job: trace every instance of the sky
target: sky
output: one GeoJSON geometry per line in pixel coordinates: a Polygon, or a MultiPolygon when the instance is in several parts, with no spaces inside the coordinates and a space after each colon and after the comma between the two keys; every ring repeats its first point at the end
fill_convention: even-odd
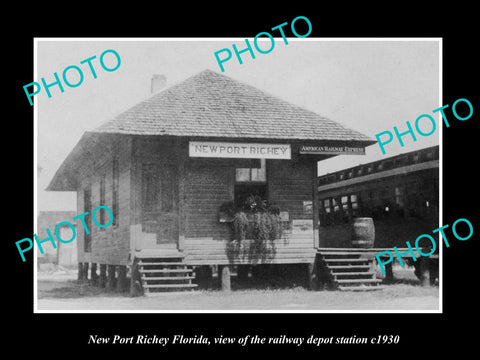
{"type": "MultiPolygon", "coordinates": [[[[386,130],[393,131],[393,125],[404,131],[408,120],[414,127],[416,117],[429,113],[437,122],[437,131],[429,137],[417,136],[417,142],[405,135],[403,148],[395,141],[385,147],[387,154],[383,156],[377,143],[366,148],[366,155],[343,155],[319,162],[319,175],[406,152],[439,144],[441,121],[432,111],[441,106],[440,77],[440,42],[436,39],[362,39],[288,38],[288,46],[281,37],[276,39],[274,49],[268,54],[255,53],[255,60],[247,53],[242,54],[243,65],[234,57],[223,64],[225,72],[221,72],[214,55],[216,51],[236,45],[240,49],[245,48],[245,38],[193,39],[37,39],[35,82],[44,77],[47,84],[54,81],[54,71],[61,77],[66,66],[75,65],[83,70],[84,80],[78,87],[72,88],[65,85],[63,94],[56,85],[50,88],[52,97],[48,98],[44,90],[34,97],[37,132],[37,211],[58,210],[76,210],[76,194],[71,192],[48,192],[44,190],[63,161],[86,131],[92,130],[150,96],[151,78],[153,74],[164,74],[167,79],[167,88],[204,70],[209,69],[256,87],[270,94],[310,110],[375,139],[375,135],[386,130]],[[118,70],[110,72],[103,70],[99,62],[100,54],[109,49],[115,50],[122,59],[118,70]],[[96,55],[92,63],[98,77],[94,79],[87,65],[79,62],[96,55]]],[[[115,65],[115,59],[110,54],[104,58],[108,68],[115,65]]],[[[78,79],[74,71],[69,71],[69,80],[74,84],[78,79]]],[[[266,39],[267,43],[260,45],[262,49],[268,49],[271,40],[266,39]]],[[[429,131],[428,123],[419,125],[424,132],[429,131]]]]}

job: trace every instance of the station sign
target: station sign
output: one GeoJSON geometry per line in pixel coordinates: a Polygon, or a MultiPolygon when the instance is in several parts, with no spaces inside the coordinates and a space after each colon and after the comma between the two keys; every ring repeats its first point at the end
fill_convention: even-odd
{"type": "Polygon", "coordinates": [[[218,142],[200,141],[189,141],[189,157],[196,157],[219,158],[237,158],[260,159],[291,159],[291,148],[290,144],[253,143],[218,142]]]}
{"type": "Polygon", "coordinates": [[[299,154],[325,155],[365,155],[365,147],[338,146],[325,146],[307,145],[303,145],[299,147],[299,154]]]}

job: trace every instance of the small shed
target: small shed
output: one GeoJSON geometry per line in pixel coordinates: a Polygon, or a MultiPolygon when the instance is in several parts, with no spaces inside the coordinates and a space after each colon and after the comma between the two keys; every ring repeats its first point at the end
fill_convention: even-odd
{"type": "MultiPolygon", "coordinates": [[[[240,275],[244,267],[265,264],[305,264],[307,272],[312,270],[318,245],[317,162],[339,154],[364,154],[364,147],[376,143],[366,136],[310,111],[266,93],[254,87],[209,70],[205,70],[146,99],[92,131],[86,132],[59,168],[48,187],[52,191],[77,191],[78,213],[90,212],[99,205],[107,205],[114,212],[113,224],[107,228],[91,227],[92,220],[88,215],[85,222],[91,230],[89,236],[80,228],[78,234],[79,278],[86,278],[90,267],[92,280],[97,281],[97,263],[100,267],[99,281],[107,286],[124,287],[128,267],[131,291],[149,291],[195,287],[202,279],[210,277],[212,267],[218,270],[225,288],[229,287],[230,270],[233,266],[240,275]],[[197,275],[196,281],[192,274],[193,269],[197,275]]],[[[100,212],[96,213],[100,224],[107,215],[100,212]]]]}
{"type": "MultiPolygon", "coordinates": [[[[37,251],[37,256],[38,264],[40,267],[40,263],[52,263],[63,266],[75,266],[77,263],[77,249],[76,242],[65,243],[58,241],[56,247],[44,246],[42,255],[39,248],[37,251]]],[[[37,219],[37,234],[46,234],[47,229],[55,229],[58,224],[67,219],[71,219],[77,214],[73,211],[39,211],[37,219]]],[[[59,234],[62,239],[68,239],[72,238],[72,231],[70,227],[66,226],[61,226],[59,229],[59,234]]]]}

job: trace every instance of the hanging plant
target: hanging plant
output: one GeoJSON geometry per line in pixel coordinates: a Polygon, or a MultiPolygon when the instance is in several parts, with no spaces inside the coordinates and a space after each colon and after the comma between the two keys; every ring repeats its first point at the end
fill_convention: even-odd
{"type": "Polygon", "coordinates": [[[234,234],[235,239],[239,241],[244,240],[246,237],[247,232],[249,224],[249,220],[245,212],[241,211],[234,213],[232,224],[233,224],[234,234]]]}
{"type": "Polygon", "coordinates": [[[237,208],[232,200],[227,202],[225,202],[220,206],[219,211],[219,221],[222,222],[232,222],[234,218],[235,212],[236,214],[237,208]]]}
{"type": "Polygon", "coordinates": [[[268,240],[272,241],[281,238],[283,233],[279,207],[256,195],[249,195],[240,210],[237,210],[232,217],[232,222],[234,233],[234,239],[240,241],[250,237],[259,244],[264,243],[268,240]]]}

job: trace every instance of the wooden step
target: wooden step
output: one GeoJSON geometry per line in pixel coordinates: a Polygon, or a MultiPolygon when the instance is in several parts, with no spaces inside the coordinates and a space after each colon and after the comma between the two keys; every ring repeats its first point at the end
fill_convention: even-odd
{"type": "Polygon", "coordinates": [[[343,269],[348,270],[352,270],[352,268],[359,269],[364,269],[368,270],[370,269],[370,265],[334,265],[327,267],[332,270],[339,270],[343,269]]]}
{"type": "Polygon", "coordinates": [[[337,279],[336,282],[340,284],[357,283],[378,283],[383,281],[380,279],[337,279]]]}
{"type": "Polygon", "coordinates": [[[341,291],[375,291],[382,290],[386,287],[382,285],[368,286],[364,285],[360,285],[358,286],[338,286],[338,288],[337,289],[341,291]]]}
{"type": "Polygon", "coordinates": [[[367,271],[363,272],[331,272],[332,276],[337,276],[335,277],[342,276],[373,276],[374,274],[374,272],[370,271],[367,271]]]}
{"type": "Polygon", "coordinates": [[[137,264],[140,266],[184,266],[187,265],[183,262],[143,262],[141,261],[137,264]]]}
{"type": "Polygon", "coordinates": [[[332,259],[324,259],[325,262],[328,263],[349,262],[347,263],[360,263],[369,262],[369,260],[367,259],[349,258],[344,258],[338,259],[340,258],[336,258],[332,259]]]}
{"type": "Polygon", "coordinates": [[[193,280],[196,278],[193,276],[173,276],[155,277],[146,277],[142,276],[141,279],[145,281],[158,280],[193,280]]]}
{"type": "Polygon", "coordinates": [[[183,284],[144,284],[143,287],[149,289],[162,289],[181,288],[195,288],[199,285],[195,284],[185,284],[181,283],[183,284]]]}
{"type": "Polygon", "coordinates": [[[135,257],[140,259],[147,258],[155,259],[170,258],[168,259],[176,258],[180,259],[184,258],[184,253],[177,250],[171,249],[162,250],[158,249],[146,249],[139,251],[135,252],[135,257]]]}
{"type": "Polygon", "coordinates": [[[193,270],[191,269],[139,269],[139,272],[144,273],[186,273],[193,272],[193,270]]]}
{"type": "Polygon", "coordinates": [[[341,256],[345,255],[346,256],[357,256],[364,255],[363,253],[359,252],[352,252],[336,251],[332,251],[330,252],[321,252],[320,254],[323,256],[336,256],[340,255],[341,256]]]}

